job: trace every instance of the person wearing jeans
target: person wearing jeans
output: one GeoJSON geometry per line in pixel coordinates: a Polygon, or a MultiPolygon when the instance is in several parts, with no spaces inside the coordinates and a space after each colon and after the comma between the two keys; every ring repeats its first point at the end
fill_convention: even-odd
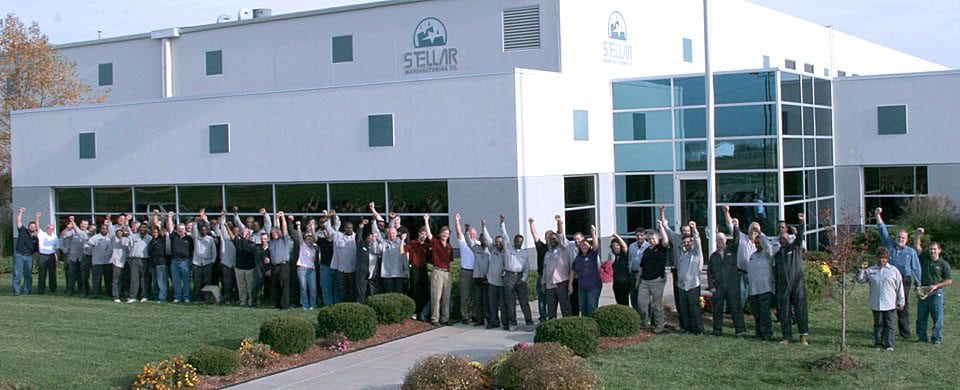
{"type": "Polygon", "coordinates": [[[55,231],[56,228],[54,224],[48,224],[45,230],[38,230],[36,234],[38,242],[38,283],[37,294],[44,294],[47,290],[49,284],[49,292],[56,293],[57,289],[56,265],[57,261],[57,250],[60,246],[59,239],[55,231]]]}
{"type": "Polygon", "coordinates": [[[111,225],[109,216],[107,216],[102,224],[98,233],[89,239],[86,245],[89,249],[91,254],[92,270],[93,280],[91,283],[91,294],[93,299],[98,299],[103,291],[109,288],[110,284],[109,280],[109,276],[112,272],[112,267],[110,263],[110,258],[112,254],[112,250],[110,234],[111,225]]]}
{"type": "Polygon", "coordinates": [[[66,227],[61,234],[61,243],[66,256],[67,272],[67,290],[69,295],[73,295],[78,292],[83,295],[87,295],[89,286],[82,271],[83,267],[84,251],[84,247],[88,238],[87,232],[88,224],[87,220],[82,220],[78,226],[73,216],[69,216],[69,221],[66,227]]]}
{"type": "Polygon", "coordinates": [[[167,232],[170,244],[170,257],[172,258],[170,271],[172,276],[174,295],[174,303],[184,302],[189,304],[190,300],[190,272],[191,260],[194,250],[194,238],[186,234],[186,227],[184,223],[173,224],[173,212],[168,212],[167,225],[167,232]]]}
{"type": "Polygon", "coordinates": [[[869,268],[867,262],[863,262],[857,278],[857,283],[869,283],[869,305],[873,312],[874,324],[874,346],[878,349],[885,348],[889,351],[894,350],[895,331],[894,316],[894,310],[902,310],[905,300],[905,296],[901,274],[896,268],[889,264],[890,251],[885,247],[879,247],[877,251],[878,264],[869,268]]]}
{"type": "Polygon", "coordinates": [[[153,275],[155,278],[155,284],[157,288],[156,298],[158,303],[166,302],[167,297],[168,275],[166,260],[167,248],[169,244],[168,238],[165,234],[157,219],[158,211],[154,209],[154,222],[151,228],[151,239],[147,245],[147,255],[149,260],[149,264],[154,270],[153,275]]]}
{"type": "Polygon", "coordinates": [[[580,313],[586,317],[590,317],[599,304],[599,298],[602,287],[602,281],[600,277],[600,264],[598,251],[599,247],[599,238],[597,234],[595,226],[591,226],[591,235],[593,238],[592,243],[585,239],[579,242],[577,255],[574,259],[571,269],[571,280],[578,278],[579,280],[577,290],[580,313]]]}
{"type": "Polygon", "coordinates": [[[13,291],[15,296],[22,294],[26,295],[30,293],[32,282],[33,260],[33,256],[37,253],[39,244],[37,236],[37,229],[41,213],[36,213],[36,220],[29,222],[27,227],[22,226],[22,218],[25,208],[21,207],[18,214],[16,221],[18,232],[18,236],[15,244],[13,262],[13,291]]]}
{"type": "Polygon", "coordinates": [[[944,298],[942,288],[952,284],[951,267],[942,257],[943,248],[940,242],[931,242],[928,252],[924,253],[921,246],[921,238],[924,233],[924,228],[919,228],[915,240],[915,246],[918,253],[922,253],[921,258],[921,276],[920,285],[930,290],[926,297],[918,302],[917,332],[918,340],[922,342],[927,342],[928,317],[932,317],[934,323],[933,327],[932,342],[936,345],[943,343],[942,333],[944,317],[944,298]]]}
{"type": "Polygon", "coordinates": [[[316,270],[317,256],[319,251],[315,241],[315,221],[311,220],[308,225],[308,229],[305,235],[302,233],[300,220],[296,222],[296,228],[294,234],[299,245],[299,254],[297,262],[297,276],[299,284],[300,298],[301,307],[305,310],[314,310],[317,306],[317,285],[316,270]]]}

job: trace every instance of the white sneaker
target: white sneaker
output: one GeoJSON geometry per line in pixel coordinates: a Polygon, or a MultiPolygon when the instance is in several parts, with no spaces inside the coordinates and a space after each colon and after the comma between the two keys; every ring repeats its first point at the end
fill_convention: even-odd
{"type": "Polygon", "coordinates": [[[129,299],[125,302],[129,304],[131,303],[138,302],[134,299],[129,299]]]}
{"type": "Polygon", "coordinates": [[[176,299],[175,300],[174,298],[173,303],[180,303],[180,300],[176,299]]]}
{"type": "Polygon", "coordinates": [[[148,301],[149,300],[145,297],[143,298],[141,298],[140,302],[144,303],[148,301]]]}
{"type": "Polygon", "coordinates": [[[113,302],[117,303],[121,303],[121,300],[117,299],[114,299],[113,302]]]}

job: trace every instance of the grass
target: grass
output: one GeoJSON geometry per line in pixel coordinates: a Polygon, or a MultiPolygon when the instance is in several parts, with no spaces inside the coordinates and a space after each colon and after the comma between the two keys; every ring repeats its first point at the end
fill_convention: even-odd
{"type": "Polygon", "coordinates": [[[224,306],[145,303],[118,304],[106,299],[92,300],[66,296],[62,293],[13,297],[10,274],[2,274],[0,278],[0,348],[0,384],[20,384],[40,388],[101,389],[129,385],[145,363],[162,360],[180,354],[188,354],[201,346],[210,345],[236,349],[244,337],[256,340],[261,321],[283,315],[293,316],[315,321],[316,312],[293,309],[281,312],[271,308],[247,308],[224,306]]]}
{"type": "MultiPolygon", "coordinates": [[[[732,336],[732,322],[725,321],[725,335],[721,337],[672,334],[654,337],[649,341],[625,348],[606,351],[588,360],[588,365],[602,377],[606,388],[763,388],[803,387],[854,388],[943,388],[960,376],[960,343],[949,331],[960,319],[949,301],[945,307],[945,343],[939,346],[900,339],[896,340],[896,351],[878,351],[873,348],[872,315],[867,304],[867,288],[858,285],[848,303],[848,337],[851,356],[869,364],[872,368],[832,373],[813,371],[810,366],[818,359],[838,352],[840,321],[839,301],[833,300],[811,303],[810,309],[811,346],[807,347],[751,340],[739,340],[732,336]]],[[[911,321],[916,319],[916,299],[911,296],[911,321]]],[[[774,323],[774,338],[780,335],[778,323],[774,323]]],[[[753,332],[752,319],[748,319],[748,332],[753,332]]],[[[713,322],[706,321],[705,328],[710,331],[713,322]]]]}

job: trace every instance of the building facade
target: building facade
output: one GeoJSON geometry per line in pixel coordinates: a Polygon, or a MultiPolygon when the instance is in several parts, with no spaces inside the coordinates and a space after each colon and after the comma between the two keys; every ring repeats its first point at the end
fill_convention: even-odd
{"type": "MultiPolygon", "coordinates": [[[[244,214],[256,214],[260,207],[299,215],[334,209],[349,217],[358,217],[369,200],[401,214],[415,228],[424,213],[435,214],[440,225],[455,211],[472,223],[506,214],[511,232],[525,232],[524,219],[534,217],[546,231],[557,213],[566,215],[568,232],[588,230],[595,223],[604,237],[650,223],[651,206],[666,204],[674,221],[705,216],[703,105],[703,14],[700,0],[665,2],[544,0],[523,1],[400,0],[168,30],[60,46],[63,54],[75,62],[83,81],[110,95],[106,104],[19,111],[12,114],[13,204],[57,216],[145,213],[154,208],[190,215],[203,207],[210,211],[238,207],[244,214]]],[[[745,1],[715,2],[712,12],[711,61],[716,75],[718,201],[736,207],[736,214],[771,221],[833,206],[834,171],[831,78],[848,75],[943,70],[941,66],[745,1]]]]}

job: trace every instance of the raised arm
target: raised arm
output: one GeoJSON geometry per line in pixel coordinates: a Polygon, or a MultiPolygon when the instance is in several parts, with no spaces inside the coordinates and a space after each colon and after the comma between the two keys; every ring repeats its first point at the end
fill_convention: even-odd
{"type": "Polygon", "coordinates": [[[535,226],[535,222],[534,218],[530,217],[532,218],[528,218],[529,230],[530,228],[530,233],[532,236],[534,242],[538,241],[542,242],[542,241],[539,236],[535,226]]]}
{"type": "Polygon", "coordinates": [[[499,232],[502,237],[506,240],[510,237],[507,230],[505,223],[505,215],[501,214],[499,217],[499,232]]]}
{"type": "Polygon", "coordinates": [[[730,211],[730,207],[725,205],[723,208],[726,223],[728,228],[731,233],[735,232],[735,229],[739,230],[738,227],[738,223],[734,223],[735,219],[731,217],[730,211]]]}
{"type": "Polygon", "coordinates": [[[42,214],[43,213],[37,212],[35,216],[35,221],[34,221],[37,227],[37,230],[40,231],[42,230],[40,223],[40,219],[42,214]]]}
{"type": "Polygon", "coordinates": [[[805,233],[806,219],[805,214],[801,213],[797,215],[800,223],[797,228],[797,235],[793,242],[792,242],[787,245],[797,248],[801,248],[805,237],[805,233]]]}
{"type": "Polygon", "coordinates": [[[424,221],[424,225],[426,230],[428,240],[432,240],[433,236],[431,231],[430,224],[429,219],[430,221],[430,216],[426,213],[423,217],[424,221]]]}
{"type": "Polygon", "coordinates": [[[925,233],[925,229],[923,227],[919,227],[917,230],[917,235],[916,233],[914,241],[914,246],[918,254],[922,253],[922,237],[925,233]]]}
{"type": "Polygon", "coordinates": [[[168,211],[167,216],[167,224],[166,229],[168,233],[172,233],[174,229],[173,217],[174,213],[173,211],[168,211]]]}
{"type": "Polygon", "coordinates": [[[403,255],[407,254],[407,240],[408,238],[406,233],[400,235],[401,243],[400,247],[400,251],[401,255],[403,255]]]}
{"type": "Polygon", "coordinates": [[[16,224],[18,229],[23,227],[22,222],[22,217],[25,211],[25,207],[21,207],[19,210],[16,220],[16,224]]]}
{"type": "MultiPolygon", "coordinates": [[[[233,205],[232,210],[232,215],[234,223],[234,225],[240,228],[242,233],[243,232],[244,232],[248,230],[248,229],[242,221],[238,213],[238,207],[233,205]]],[[[265,209],[262,210],[265,212],[265,209]]]]}
{"type": "MultiPolygon", "coordinates": [[[[273,228],[273,224],[270,215],[265,208],[260,208],[260,212],[263,218],[264,224],[263,228],[265,232],[269,233],[273,228]]],[[[258,232],[252,232],[252,234],[255,233],[260,233],[258,232]]]]}
{"type": "Polygon", "coordinates": [[[384,221],[383,217],[377,212],[375,202],[369,202],[368,204],[368,208],[369,210],[373,215],[375,221],[384,221]]]}
{"type": "Polygon", "coordinates": [[[613,239],[617,241],[621,247],[623,252],[627,252],[629,247],[628,246],[622,238],[622,237],[617,234],[618,233],[613,233],[613,239]]]}
{"type": "Polygon", "coordinates": [[[289,236],[288,226],[287,225],[287,221],[284,215],[283,211],[279,211],[276,215],[277,215],[279,224],[281,227],[281,232],[283,236],[289,236]]]}
{"type": "Polygon", "coordinates": [[[657,220],[657,227],[660,233],[661,237],[660,241],[660,245],[664,247],[668,247],[670,242],[670,237],[668,234],[668,229],[664,220],[657,220]]]}
{"type": "Polygon", "coordinates": [[[295,224],[295,228],[293,233],[295,241],[301,245],[304,243],[303,234],[300,221],[296,221],[295,224]]]}
{"type": "Polygon", "coordinates": [[[689,224],[691,231],[691,235],[693,239],[695,253],[702,253],[702,245],[698,229],[697,230],[697,225],[695,221],[690,221],[689,224]]]}
{"type": "MultiPolygon", "coordinates": [[[[493,243],[493,240],[492,240],[487,228],[487,223],[486,219],[481,219],[481,224],[483,240],[487,247],[491,247],[493,243]]],[[[502,238],[506,241],[506,237],[502,238]]]]}
{"type": "Polygon", "coordinates": [[[598,251],[600,246],[599,241],[600,243],[600,238],[597,234],[597,229],[595,225],[591,225],[591,235],[592,239],[591,243],[591,247],[593,251],[598,251]]]}
{"type": "Polygon", "coordinates": [[[888,229],[882,217],[882,208],[879,207],[875,209],[875,214],[880,235],[881,244],[889,248],[895,247],[895,244],[891,238],[890,238],[888,229]]]}
{"type": "Polygon", "coordinates": [[[461,217],[459,213],[456,213],[454,219],[455,217],[455,229],[457,237],[457,240],[460,241],[464,240],[463,235],[461,223],[461,217]]]}
{"type": "Polygon", "coordinates": [[[564,222],[560,215],[555,215],[554,219],[555,219],[557,226],[556,235],[557,233],[559,244],[566,248],[568,241],[564,232],[564,222]]]}

